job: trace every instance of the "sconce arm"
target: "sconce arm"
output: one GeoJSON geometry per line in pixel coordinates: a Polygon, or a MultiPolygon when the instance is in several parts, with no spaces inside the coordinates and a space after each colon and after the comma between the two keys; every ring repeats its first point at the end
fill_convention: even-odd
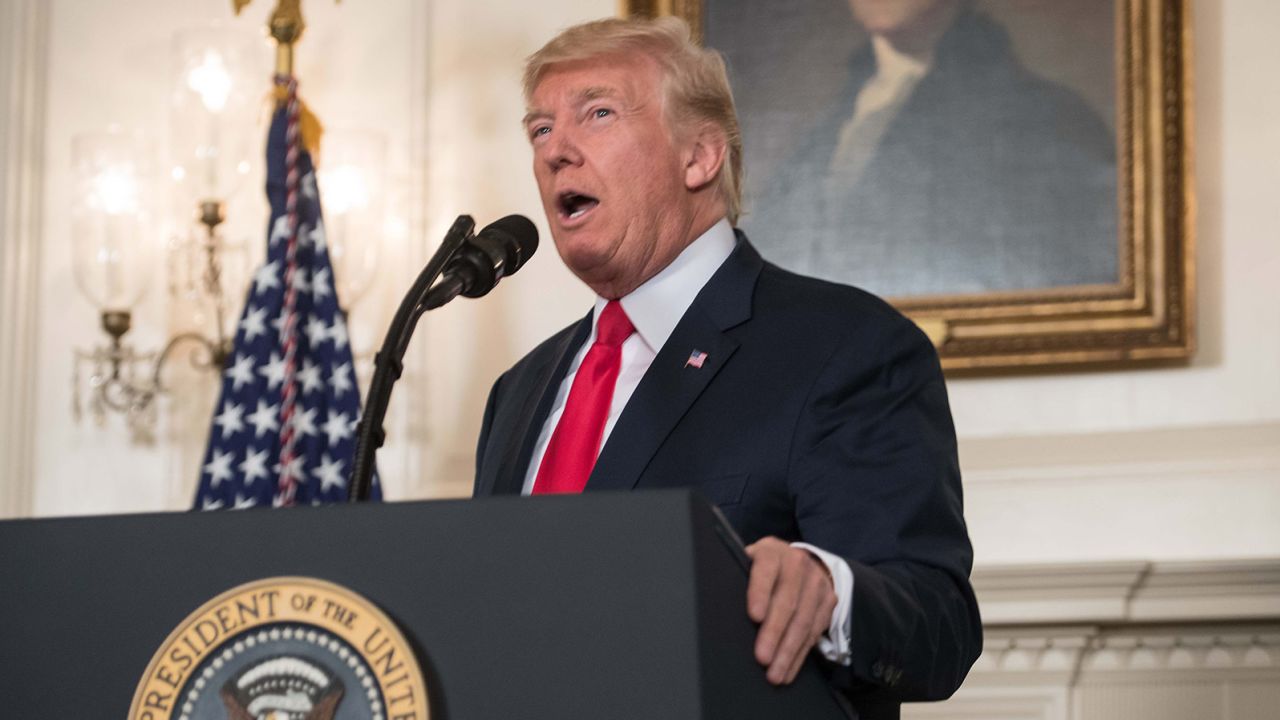
{"type": "Polygon", "coordinates": [[[197,332],[193,331],[179,334],[170,339],[157,357],[152,374],[152,394],[167,391],[162,381],[162,372],[170,357],[180,344],[193,343],[197,346],[192,350],[189,360],[192,367],[202,370],[219,370],[223,368],[230,353],[230,341],[223,339],[215,341],[209,339],[197,332]]]}

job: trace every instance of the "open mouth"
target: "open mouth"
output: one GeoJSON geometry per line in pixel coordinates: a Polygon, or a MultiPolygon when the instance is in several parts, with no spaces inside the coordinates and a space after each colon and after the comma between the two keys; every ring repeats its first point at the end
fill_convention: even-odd
{"type": "Polygon", "coordinates": [[[599,199],[573,191],[567,191],[559,194],[558,199],[558,206],[561,217],[566,220],[576,220],[584,216],[599,205],[599,199]]]}

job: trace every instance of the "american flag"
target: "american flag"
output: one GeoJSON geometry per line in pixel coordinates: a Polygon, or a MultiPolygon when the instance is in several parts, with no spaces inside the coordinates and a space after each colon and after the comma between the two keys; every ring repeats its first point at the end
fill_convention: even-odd
{"type": "MultiPolygon", "coordinates": [[[[340,502],[347,499],[360,404],[346,322],[337,302],[312,161],[306,150],[289,151],[290,140],[296,141],[296,104],[292,127],[288,105],[276,110],[268,136],[266,189],[271,208],[266,261],[255,275],[223,375],[223,383],[202,466],[195,508],[204,510],[340,502]],[[288,311],[286,293],[290,224],[287,181],[289,162],[295,166],[297,235],[294,244],[293,307],[293,372],[288,372],[288,311]],[[290,374],[293,378],[292,421],[284,420],[285,385],[290,374]],[[293,431],[293,453],[281,464],[286,421],[293,431]]],[[[375,475],[372,496],[377,500],[381,493],[375,475]]]]}
{"type": "Polygon", "coordinates": [[[694,349],[685,364],[685,367],[692,367],[696,369],[702,368],[708,356],[707,353],[694,349]]]}

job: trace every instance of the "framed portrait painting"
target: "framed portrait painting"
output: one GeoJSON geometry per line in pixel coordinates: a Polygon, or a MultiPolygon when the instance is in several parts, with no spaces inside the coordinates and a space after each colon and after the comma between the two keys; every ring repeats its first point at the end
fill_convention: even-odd
{"type": "Polygon", "coordinates": [[[625,12],[680,15],[726,59],[742,126],[745,151],[745,213],[738,223],[766,258],[788,269],[865,288],[890,300],[931,335],[948,372],[986,372],[1026,368],[1149,363],[1187,358],[1193,350],[1193,195],[1190,181],[1189,38],[1185,0],[787,0],[628,0],[625,12]]]}

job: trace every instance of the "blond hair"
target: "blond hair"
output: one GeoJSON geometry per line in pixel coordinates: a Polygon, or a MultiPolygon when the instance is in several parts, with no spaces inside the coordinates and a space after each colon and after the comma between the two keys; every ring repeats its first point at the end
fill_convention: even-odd
{"type": "Polygon", "coordinates": [[[741,133],[723,58],[718,52],[698,46],[692,39],[688,25],[678,18],[667,16],[656,19],[632,18],[609,18],[576,25],[564,30],[527,59],[523,78],[524,99],[529,102],[539,82],[554,65],[628,53],[641,53],[655,60],[662,70],[666,109],[673,127],[682,128],[705,122],[713,123],[724,135],[728,149],[717,181],[731,223],[736,223],[741,211],[742,157],[741,133]]]}

